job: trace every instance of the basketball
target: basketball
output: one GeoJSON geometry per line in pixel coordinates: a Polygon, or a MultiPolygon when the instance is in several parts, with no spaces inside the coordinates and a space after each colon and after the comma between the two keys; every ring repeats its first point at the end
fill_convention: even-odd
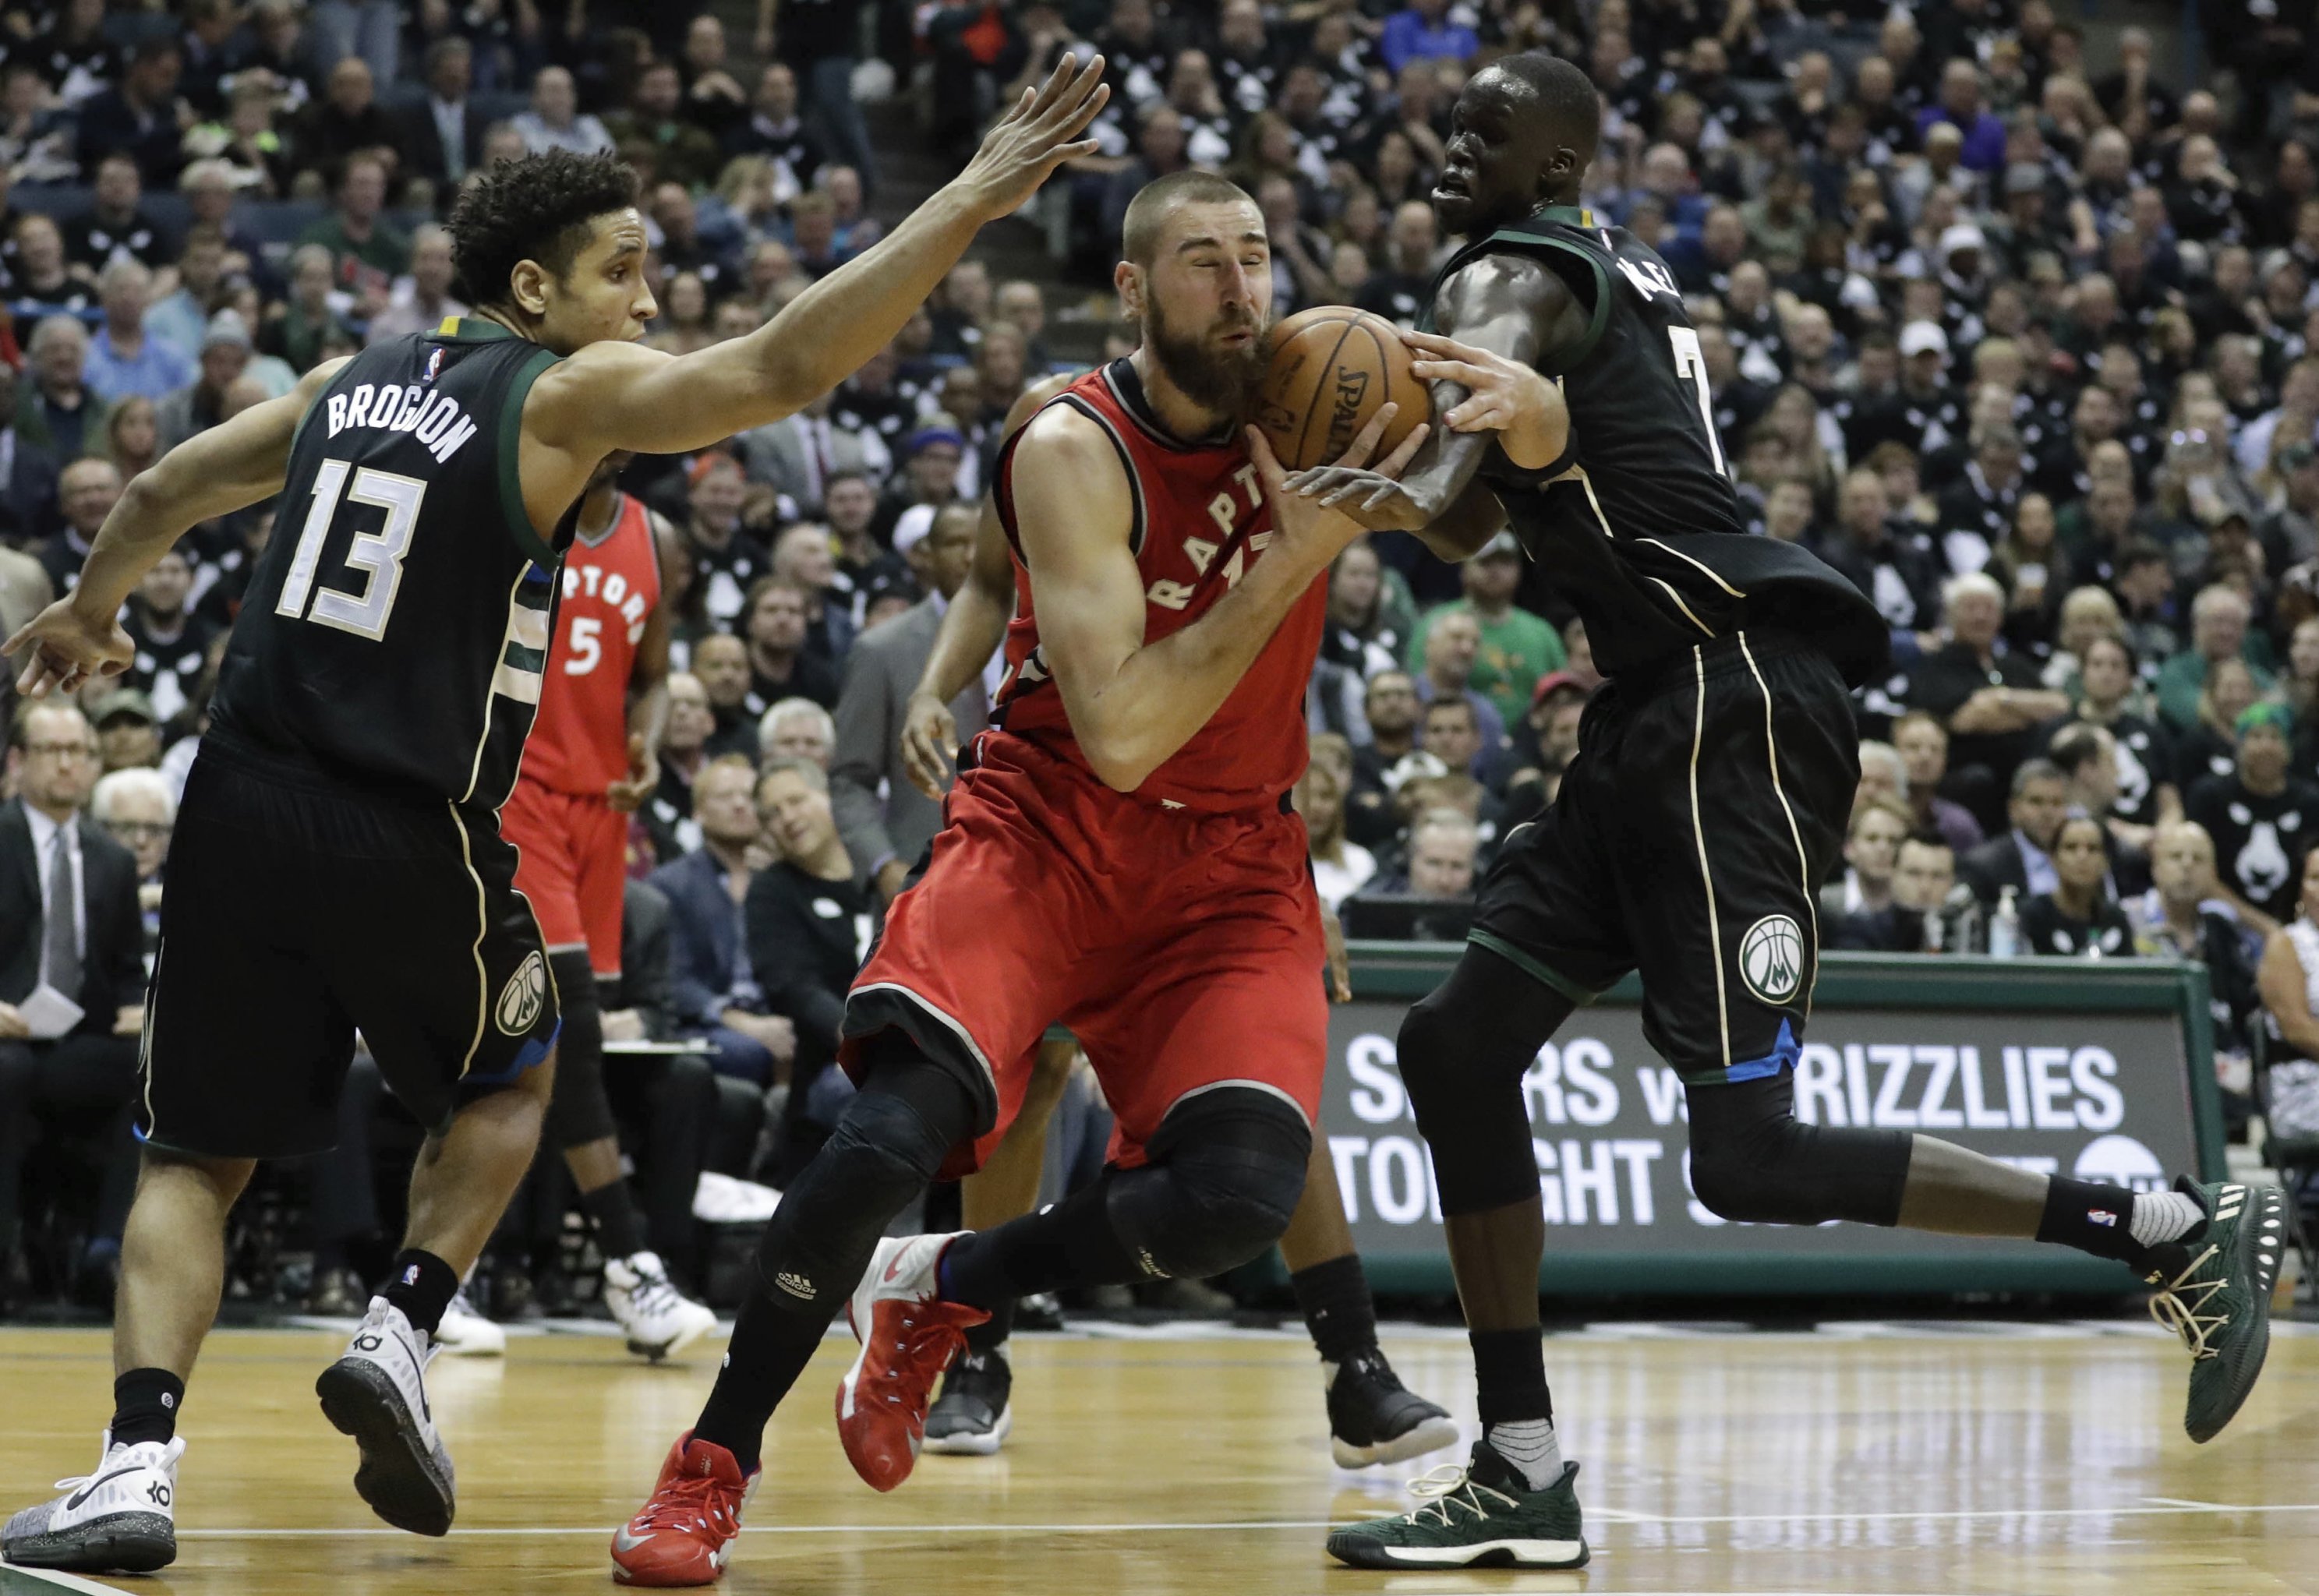
{"type": "Polygon", "coordinates": [[[1376,451],[1380,459],[1399,445],[1414,427],[1430,419],[1428,389],[1412,372],[1412,355],[1392,323],[1376,315],[1345,306],[1321,306],[1279,321],[1268,335],[1269,363],[1255,418],[1283,467],[1292,472],[1328,464],[1339,459],[1381,405],[1391,400],[1401,407],[1376,451]]]}

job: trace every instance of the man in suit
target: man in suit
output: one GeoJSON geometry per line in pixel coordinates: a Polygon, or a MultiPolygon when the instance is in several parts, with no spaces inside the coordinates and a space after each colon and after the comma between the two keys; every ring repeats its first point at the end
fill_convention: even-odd
{"type": "Polygon", "coordinates": [[[2025,905],[2033,895],[2053,892],[2058,880],[2052,852],[2069,812],[2067,777],[2051,760],[2037,758],[2026,761],[2015,771],[2008,806],[2008,830],[1965,853],[1958,861],[1958,874],[1984,906],[1994,908],[2007,887],[2014,888],[2017,905],[2025,905]]]}
{"type": "Polygon", "coordinates": [[[132,1132],[145,978],[135,855],[81,815],[98,771],[95,734],[80,710],[67,704],[34,701],[19,709],[12,723],[7,762],[22,798],[0,807],[0,1261],[17,1242],[23,1161],[44,1126],[95,1135],[103,1173],[102,1192],[79,1268],[86,1294],[109,1305],[122,1228],[136,1184],[137,1151],[132,1132]],[[59,1018],[41,1012],[59,994],[82,1010],[79,1019],[58,1029],[59,1018]]]}
{"type": "Polygon", "coordinates": [[[771,1085],[794,1058],[795,1036],[789,1019],[769,1014],[747,959],[741,909],[758,866],[764,859],[754,801],[755,769],[747,758],[730,754],[714,759],[694,778],[693,815],[703,837],[701,847],[654,872],[650,881],[669,902],[669,1010],[680,1032],[708,1041],[717,1074],[771,1085]]]}
{"type": "MultiPolygon", "coordinates": [[[[830,769],[833,804],[842,834],[861,843],[868,857],[858,860],[874,881],[882,900],[890,901],[942,823],[941,805],[925,796],[911,781],[902,758],[901,730],[907,707],[930,654],[948,605],[966,579],[973,556],[979,511],[973,504],[953,504],[938,513],[927,536],[913,546],[909,560],[930,595],[908,611],[860,636],[851,652],[835,714],[836,741],[830,769]]],[[[984,682],[975,681],[958,696],[950,706],[962,739],[971,737],[988,720],[988,699],[984,682]]]]}
{"type": "Polygon", "coordinates": [[[784,518],[797,518],[822,504],[826,481],[841,473],[862,474],[885,464],[883,458],[872,460],[862,433],[835,424],[829,415],[833,395],[825,394],[783,420],[740,434],[737,439],[748,478],[770,484],[785,499],[784,518]]]}
{"type": "Polygon", "coordinates": [[[403,146],[412,171],[442,185],[456,186],[479,160],[486,125],[483,113],[470,97],[473,77],[473,50],[465,39],[447,35],[431,45],[427,56],[428,97],[408,109],[403,117],[403,146]]]}
{"type": "Polygon", "coordinates": [[[14,370],[0,362],[0,540],[26,546],[47,538],[59,526],[58,489],[59,465],[53,452],[27,437],[17,422],[20,379],[14,370]]]}

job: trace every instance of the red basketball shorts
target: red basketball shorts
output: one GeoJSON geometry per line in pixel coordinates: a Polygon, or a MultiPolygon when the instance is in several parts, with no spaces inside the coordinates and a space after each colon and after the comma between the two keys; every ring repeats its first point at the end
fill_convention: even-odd
{"type": "Polygon", "coordinates": [[[520,778],[501,816],[502,835],[519,850],[514,885],[529,901],[537,918],[545,947],[551,952],[586,947],[593,973],[609,979],[620,974],[627,816],[614,811],[603,798],[564,794],[520,778]]]}
{"type": "Polygon", "coordinates": [[[1243,1084],[1294,1102],[1310,1124],[1317,1114],[1326,1050],[1325,952],[1302,817],[1272,806],[1218,814],[1168,807],[1110,790],[1082,767],[1000,733],[981,738],[979,763],[960,776],[924,876],[894,900],[880,942],[851,990],[839,1059],[857,1076],[866,1039],[898,1025],[926,1050],[987,1080],[997,1101],[995,1126],[952,1153],[946,1176],[977,1168],[1020,1111],[1036,1045],[1051,1023],[1068,1025],[1085,1049],[1115,1117],[1112,1161],[1132,1167],[1173,1104],[1205,1087],[1243,1084]]]}

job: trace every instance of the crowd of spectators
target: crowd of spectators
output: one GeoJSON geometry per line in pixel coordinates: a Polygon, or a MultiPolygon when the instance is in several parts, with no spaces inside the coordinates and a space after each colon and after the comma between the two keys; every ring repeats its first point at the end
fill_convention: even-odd
{"type": "MultiPolygon", "coordinates": [[[[1919,953],[2196,954],[2213,967],[2229,1085],[2310,925],[2300,867],[2319,822],[2319,35],[2310,0],[2210,4],[2204,41],[2080,30],[2043,0],[1931,0],[1912,9],[1827,0],[830,0],[760,6],[745,41],[703,6],[194,0],[170,10],[71,0],[0,12],[0,630],[65,590],[129,475],[326,359],[464,312],[441,216],[476,171],[526,150],[613,151],[637,171],[662,308],[651,340],[681,352],[754,329],[895,220],[862,104],[889,99],[885,149],[961,159],[986,117],[1069,48],[1104,50],[1114,92],[1086,157],[1042,200],[1047,270],[962,263],[889,348],[806,412],[691,456],[640,458],[623,482],[663,514],[677,659],[659,785],[631,837],[638,922],[665,942],[664,980],[608,1001],[608,1034],[699,1041],[703,1074],[623,1108],[662,1240],[697,1174],[773,1175],[833,1115],[832,1005],[923,834],[870,727],[908,672],[891,641],[956,588],[1010,403],[1067,348],[1123,353],[1104,292],[1127,198],[1151,177],[1196,164],[1241,180],[1270,223],[1276,312],[1349,302],[1409,323],[1448,249],[1426,203],[1459,85],[1496,53],[1543,46],[1586,64],[1607,107],[1586,203],[1659,249],[1701,332],[1701,398],[1756,533],[1808,544],[1869,595],[1892,628],[1893,670],[1860,696],[1861,802],[1819,921],[1828,946],[1919,953]],[[2193,42],[2215,70],[2176,77],[2193,42]]],[[[1457,940],[1497,842],[1553,798],[1599,678],[1582,622],[1510,536],[1457,568],[1386,536],[1354,545],[1330,573],[1328,628],[1308,694],[1313,760],[1298,789],[1323,894],[1354,933],[1457,940]]],[[[131,600],[132,671],[71,711],[14,716],[5,794],[41,865],[41,942],[0,944],[0,1114],[60,1132],[0,1158],[0,1298],[25,1285],[22,1167],[80,1139],[86,1201],[44,1282],[106,1277],[121,1095],[53,1090],[57,1048],[132,1041],[134,990],[98,989],[97,924],[154,935],[173,803],[198,743],[219,650],[275,518],[270,504],[195,530],[131,600]],[[24,1002],[51,969],[50,852],[62,834],[80,865],[78,1019],[36,1037],[24,1002]]],[[[317,1182],[313,1238],[326,1274],[380,1231],[344,1167],[317,1182]]],[[[2268,1033],[2290,1050],[2319,1023],[2288,1014],[2268,1033]]]]}

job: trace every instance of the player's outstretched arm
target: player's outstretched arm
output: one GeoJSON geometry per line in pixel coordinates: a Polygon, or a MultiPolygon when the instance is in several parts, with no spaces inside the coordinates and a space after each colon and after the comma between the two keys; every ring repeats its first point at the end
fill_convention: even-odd
{"type": "Polygon", "coordinates": [[[615,448],[664,454],[692,451],[790,415],[856,371],[898,334],[986,223],[1017,210],[1059,165],[1096,149],[1094,140],[1074,140],[1107,99],[1100,55],[1082,63],[1067,55],[1048,80],[989,131],[968,167],[873,247],[813,285],[758,331],[681,357],[618,341],[589,345],[542,374],[526,402],[526,439],[591,462],[615,448]]]}
{"type": "MultiPolygon", "coordinates": [[[[1003,638],[1015,600],[1012,560],[992,493],[985,492],[972,562],[967,579],[946,609],[936,640],[905,709],[900,742],[903,762],[913,784],[928,798],[940,801],[943,783],[954,766],[960,737],[949,704],[982,673],[1003,638]]],[[[1015,401],[1005,420],[1003,437],[1010,437],[1072,380],[1057,375],[1033,384],[1015,401]]]]}
{"type": "MultiPolygon", "coordinates": [[[[1132,516],[1129,483],[1114,446],[1096,422],[1068,406],[1042,410],[1017,444],[1011,475],[1017,535],[1030,577],[1043,654],[1064,702],[1073,733],[1098,778],[1116,790],[1132,792],[1213,717],[1294,606],[1362,529],[1351,518],[1287,492],[1282,470],[1259,431],[1249,428],[1250,446],[1273,518],[1273,541],[1232,589],[1198,619],[1150,645],[1144,642],[1145,598],[1141,575],[1126,535],[1132,516]]],[[[1355,440],[1345,461],[1367,464],[1395,410],[1388,403],[1355,440]]],[[[1421,426],[1377,469],[1387,477],[1403,467],[1428,435],[1421,426]]]]}
{"type": "MultiPolygon", "coordinates": [[[[1504,522],[1503,512],[1476,475],[1494,436],[1489,431],[1461,431],[1448,426],[1439,428],[1398,482],[1373,472],[1331,465],[1306,471],[1290,479],[1291,490],[1340,509],[1371,529],[1415,532],[1447,560],[1470,558],[1504,522]]],[[[1460,344],[1548,374],[1558,370],[1561,358],[1584,346],[1589,318],[1560,277],[1538,263],[1521,257],[1493,255],[1477,259],[1444,284],[1435,305],[1436,326],[1460,344]]],[[[1466,385],[1446,375],[1431,381],[1433,413],[1447,418],[1473,396],[1466,385]]]]}
{"type": "Polygon", "coordinates": [[[298,422],[328,383],[347,362],[342,358],[316,366],[289,394],[252,406],[232,419],[188,438],[131,480],[95,537],[76,590],[44,610],[0,647],[11,658],[30,648],[18,685],[29,697],[75,690],[95,677],[117,673],[133,658],[133,646],[116,619],[122,603],[165,552],[194,525],[259,502],[281,491],[298,422]]]}

